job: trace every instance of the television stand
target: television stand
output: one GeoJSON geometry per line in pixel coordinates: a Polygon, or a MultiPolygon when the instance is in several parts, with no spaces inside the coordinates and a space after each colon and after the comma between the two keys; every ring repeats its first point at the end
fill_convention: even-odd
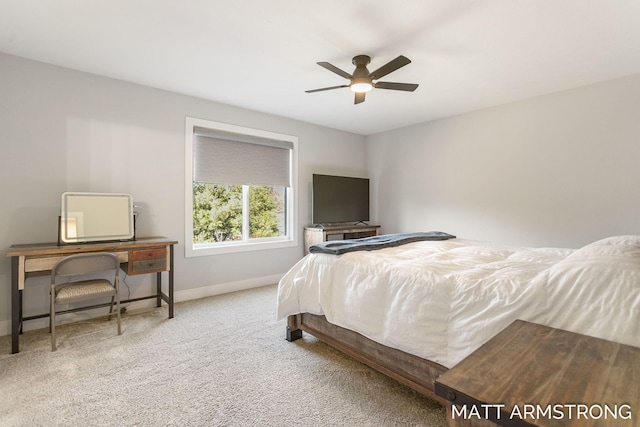
{"type": "Polygon", "coordinates": [[[375,225],[341,224],[342,225],[316,226],[305,227],[304,240],[304,254],[307,255],[309,253],[308,248],[313,245],[330,240],[335,240],[354,239],[368,237],[377,236],[380,225],[375,225]]]}

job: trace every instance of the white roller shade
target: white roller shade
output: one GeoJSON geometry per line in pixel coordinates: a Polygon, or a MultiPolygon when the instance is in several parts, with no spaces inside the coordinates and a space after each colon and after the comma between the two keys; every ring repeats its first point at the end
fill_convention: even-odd
{"type": "Polygon", "coordinates": [[[216,184],[235,184],[283,186],[291,186],[291,153],[294,145],[288,141],[282,141],[198,127],[194,127],[193,148],[193,181],[198,182],[216,184]]]}

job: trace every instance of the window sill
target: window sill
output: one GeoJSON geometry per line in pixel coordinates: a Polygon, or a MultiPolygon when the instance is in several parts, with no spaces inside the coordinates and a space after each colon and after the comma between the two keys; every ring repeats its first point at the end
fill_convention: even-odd
{"type": "Polygon", "coordinates": [[[257,242],[252,242],[250,243],[242,242],[235,243],[233,242],[212,244],[199,244],[190,246],[186,244],[185,255],[187,258],[192,257],[216,255],[268,250],[293,247],[297,245],[297,242],[293,239],[278,239],[276,240],[272,240],[257,242]]]}

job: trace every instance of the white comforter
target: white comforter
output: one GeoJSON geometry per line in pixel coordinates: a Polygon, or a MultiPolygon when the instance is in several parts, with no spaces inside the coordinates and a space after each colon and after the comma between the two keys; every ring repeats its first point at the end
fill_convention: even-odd
{"type": "Polygon", "coordinates": [[[618,236],[598,241],[577,250],[567,249],[514,247],[462,239],[420,242],[369,252],[354,252],[341,255],[310,254],[297,263],[279,282],[277,319],[304,312],[326,316],[329,322],[360,333],[379,343],[452,367],[513,321],[521,319],[640,347],[640,236],[618,236]]]}

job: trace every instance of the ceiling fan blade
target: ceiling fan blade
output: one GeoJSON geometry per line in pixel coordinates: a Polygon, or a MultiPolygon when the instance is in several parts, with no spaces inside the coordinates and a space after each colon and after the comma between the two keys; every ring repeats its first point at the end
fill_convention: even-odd
{"type": "Polygon", "coordinates": [[[374,80],[378,79],[406,65],[412,62],[409,59],[401,55],[374,71],[369,74],[369,77],[374,80]]]}
{"type": "Polygon", "coordinates": [[[341,88],[350,87],[347,85],[338,85],[340,86],[335,86],[322,88],[310,90],[307,90],[304,92],[308,93],[312,93],[322,91],[331,90],[341,88]]]}
{"type": "Polygon", "coordinates": [[[375,88],[395,90],[408,91],[412,91],[416,90],[419,85],[417,84],[400,83],[388,82],[376,82],[374,85],[375,88]]]}
{"type": "Polygon", "coordinates": [[[355,93],[354,104],[358,104],[364,102],[365,100],[365,92],[357,92],[355,93]]]}
{"type": "Polygon", "coordinates": [[[333,72],[345,78],[350,80],[352,77],[352,75],[346,72],[327,62],[318,62],[317,64],[328,70],[333,72]]]}

